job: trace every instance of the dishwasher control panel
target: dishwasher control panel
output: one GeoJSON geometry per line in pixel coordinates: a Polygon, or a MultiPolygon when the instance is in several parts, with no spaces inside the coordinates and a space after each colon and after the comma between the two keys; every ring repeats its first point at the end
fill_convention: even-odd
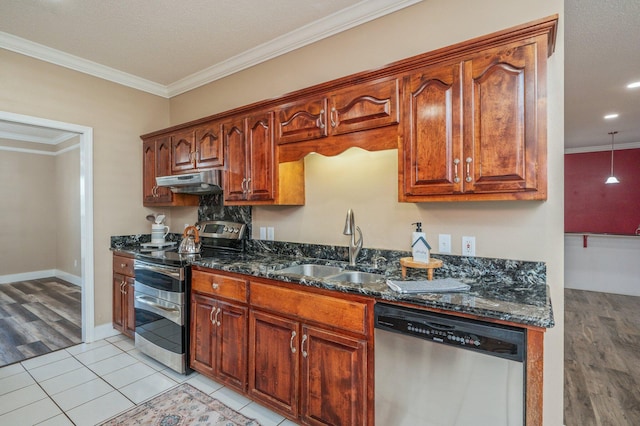
{"type": "Polygon", "coordinates": [[[390,331],[431,341],[436,343],[450,345],[520,362],[524,361],[525,335],[525,330],[501,325],[440,314],[377,302],[375,306],[375,328],[390,331]]]}

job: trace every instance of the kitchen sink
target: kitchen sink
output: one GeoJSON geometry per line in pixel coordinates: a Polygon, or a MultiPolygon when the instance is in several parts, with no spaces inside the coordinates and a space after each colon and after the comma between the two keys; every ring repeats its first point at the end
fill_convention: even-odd
{"type": "Polygon", "coordinates": [[[324,278],[342,272],[342,268],[334,266],[313,264],[302,264],[289,267],[280,270],[274,271],[277,273],[286,275],[290,274],[295,275],[300,275],[312,277],[317,278],[324,278]]]}
{"type": "Polygon", "coordinates": [[[385,276],[383,275],[357,271],[343,271],[337,274],[326,277],[329,280],[340,281],[344,281],[356,284],[366,284],[378,282],[384,282],[385,276]]]}

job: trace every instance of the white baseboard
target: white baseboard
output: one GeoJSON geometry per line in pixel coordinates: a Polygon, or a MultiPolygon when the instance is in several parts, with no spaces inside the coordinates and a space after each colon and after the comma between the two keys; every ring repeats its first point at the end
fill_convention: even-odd
{"type": "Polygon", "coordinates": [[[57,269],[34,271],[16,274],[0,275],[0,284],[4,284],[22,281],[39,279],[53,277],[59,278],[78,286],[82,286],[82,278],[57,269]]]}
{"type": "Polygon", "coordinates": [[[78,276],[62,271],[59,270],[55,270],[55,277],[59,278],[79,287],[83,286],[82,285],[82,277],[78,276]]]}

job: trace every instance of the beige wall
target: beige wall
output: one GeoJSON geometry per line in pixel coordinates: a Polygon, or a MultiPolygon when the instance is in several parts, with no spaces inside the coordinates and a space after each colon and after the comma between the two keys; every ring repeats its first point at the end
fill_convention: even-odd
{"type": "MultiPolygon", "coordinates": [[[[95,325],[111,323],[111,267],[110,236],[148,232],[148,223],[144,217],[152,211],[142,206],[142,155],[140,135],[169,125],[169,101],[165,99],[18,54],[0,49],[0,110],[86,126],[93,128],[94,222],[94,250],[95,266],[94,277],[95,299],[95,325]]],[[[11,240],[0,238],[0,247],[5,247],[11,240]]]]}
{"type": "Polygon", "coordinates": [[[55,203],[48,211],[55,211],[56,249],[56,269],[75,276],[81,277],[81,249],[80,244],[81,240],[80,213],[80,158],[79,137],[76,137],[63,145],[73,144],[77,147],[58,154],[55,158],[55,173],[55,203]]]}
{"type": "Polygon", "coordinates": [[[55,269],[56,265],[55,212],[51,215],[51,207],[55,205],[55,193],[51,185],[55,180],[55,156],[48,155],[0,150],[0,222],[0,276],[55,269]],[[50,220],[43,219],[48,212],[50,220]]]}
{"type": "MultiPolygon", "coordinates": [[[[561,425],[563,398],[563,72],[563,23],[561,18],[555,53],[548,63],[548,150],[549,194],[547,202],[416,203],[397,203],[397,151],[374,153],[352,150],[334,158],[309,156],[305,159],[307,200],[305,207],[253,207],[254,238],[260,226],[275,226],[275,239],[347,245],[347,237],[342,235],[346,209],[354,209],[357,224],[363,229],[366,247],[408,249],[412,222],[422,221],[430,241],[437,242],[437,233],[452,233],[453,251],[460,253],[462,235],[476,235],[478,256],[543,261],[547,263],[556,324],[545,336],[545,425],[561,425]]],[[[563,0],[540,2],[517,0],[451,0],[447,1],[427,1],[332,37],[171,99],[171,122],[175,124],[289,92],[356,72],[379,67],[396,60],[554,14],[563,14],[563,0]]]]}

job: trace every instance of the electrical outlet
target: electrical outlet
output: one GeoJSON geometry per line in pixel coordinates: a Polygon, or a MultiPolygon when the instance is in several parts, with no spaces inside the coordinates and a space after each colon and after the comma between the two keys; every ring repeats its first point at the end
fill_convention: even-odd
{"type": "Polygon", "coordinates": [[[259,239],[262,240],[266,240],[267,233],[266,231],[266,227],[260,227],[259,230],[259,239]]]}
{"type": "Polygon", "coordinates": [[[476,244],[475,237],[471,236],[463,236],[462,239],[462,255],[465,256],[475,256],[476,254],[476,244]]]}
{"type": "Polygon", "coordinates": [[[274,227],[267,227],[267,240],[272,241],[274,240],[274,227]]]}
{"type": "Polygon", "coordinates": [[[439,239],[438,252],[441,253],[451,253],[451,235],[449,234],[439,234],[439,239]]]}

